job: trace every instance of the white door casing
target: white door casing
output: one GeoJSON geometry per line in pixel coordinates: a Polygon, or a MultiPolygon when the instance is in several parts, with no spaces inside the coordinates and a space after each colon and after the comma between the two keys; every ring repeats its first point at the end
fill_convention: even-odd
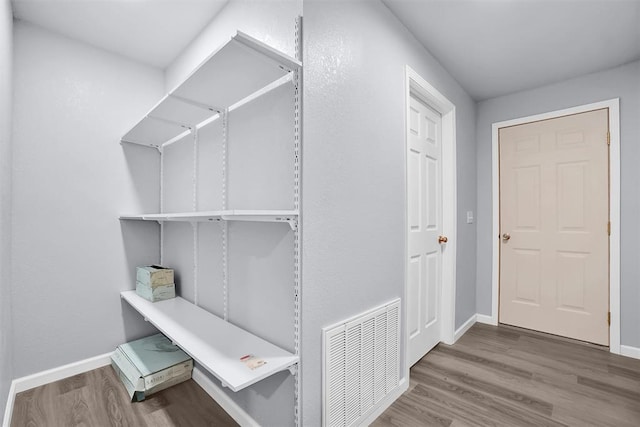
{"type": "MultiPolygon", "coordinates": [[[[449,238],[446,246],[441,248],[441,280],[439,312],[440,336],[439,341],[449,344],[454,343],[455,311],[455,265],[456,243],[456,145],[455,126],[456,120],[455,105],[408,66],[406,66],[405,95],[406,103],[405,116],[407,123],[405,133],[407,137],[411,104],[411,99],[416,97],[441,116],[441,149],[442,209],[441,232],[449,238]]],[[[405,378],[409,377],[409,323],[409,263],[405,262],[404,301],[404,334],[403,338],[404,356],[404,369],[405,378]]],[[[405,206],[408,207],[409,190],[408,177],[408,170],[405,170],[405,206]]],[[[409,235],[405,231],[405,260],[409,260],[409,235]]],[[[405,219],[405,230],[409,229],[409,213],[407,208],[405,219]]],[[[405,144],[405,153],[408,154],[409,142],[407,138],[405,144]]],[[[405,167],[408,167],[408,157],[405,161],[405,167]]]]}
{"type": "Polygon", "coordinates": [[[498,136],[500,128],[538,121],[605,108],[609,109],[609,202],[611,229],[609,240],[609,310],[611,314],[611,322],[609,330],[609,344],[610,352],[620,355],[620,203],[620,133],[619,98],[613,99],[515,119],[506,121],[493,123],[492,128],[492,193],[493,207],[492,244],[492,306],[490,315],[478,314],[476,319],[480,322],[498,325],[499,291],[499,253],[501,242],[500,238],[499,203],[499,157],[498,136]]]}
{"type": "Polygon", "coordinates": [[[501,246],[500,251],[500,287],[499,322],[604,345],[609,345],[608,308],[609,303],[608,262],[609,238],[607,229],[608,219],[608,108],[591,111],[499,129],[500,205],[501,246]]]}
{"type": "Polygon", "coordinates": [[[408,297],[407,301],[409,344],[409,364],[413,365],[419,360],[440,341],[440,297],[442,269],[442,245],[437,241],[442,232],[441,125],[441,116],[412,94],[410,101],[407,135],[408,211],[408,245],[409,249],[408,266],[408,297]]]}

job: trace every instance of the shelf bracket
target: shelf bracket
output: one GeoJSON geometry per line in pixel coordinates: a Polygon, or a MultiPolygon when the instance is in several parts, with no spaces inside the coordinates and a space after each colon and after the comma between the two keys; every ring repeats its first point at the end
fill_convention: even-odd
{"type": "Polygon", "coordinates": [[[298,225],[298,220],[293,218],[287,218],[286,221],[289,225],[292,231],[297,231],[298,225]]]}
{"type": "Polygon", "coordinates": [[[297,375],[298,371],[298,365],[296,364],[294,365],[292,365],[287,368],[291,375],[293,376],[297,375]]]}
{"type": "Polygon", "coordinates": [[[162,151],[159,145],[155,144],[138,141],[129,140],[122,138],[120,142],[121,146],[123,143],[128,144],[132,144],[139,145],[150,148],[154,148],[158,150],[158,151],[162,151]]]}
{"type": "Polygon", "coordinates": [[[173,94],[169,94],[170,97],[175,99],[186,104],[187,104],[206,110],[213,112],[220,113],[225,109],[218,107],[209,105],[202,103],[186,98],[173,94]]]}
{"type": "Polygon", "coordinates": [[[179,126],[184,128],[190,131],[193,127],[193,125],[181,122],[171,120],[155,116],[148,115],[147,118],[154,120],[159,121],[170,124],[179,126]]]}

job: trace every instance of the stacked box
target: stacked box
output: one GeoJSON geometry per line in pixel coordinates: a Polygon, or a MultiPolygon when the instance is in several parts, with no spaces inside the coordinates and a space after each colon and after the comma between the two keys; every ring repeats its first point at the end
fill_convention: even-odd
{"type": "Polygon", "coordinates": [[[152,302],[174,298],[175,294],[174,273],[173,269],[168,268],[156,265],[137,267],[136,278],[136,293],[142,297],[152,302]]]}
{"type": "Polygon", "coordinates": [[[174,284],[174,271],[172,269],[157,265],[149,265],[151,266],[138,267],[136,273],[137,277],[136,278],[138,282],[151,286],[165,285],[174,284]]]}
{"type": "Polygon", "coordinates": [[[111,357],[111,364],[127,391],[132,401],[141,401],[150,395],[191,378],[193,367],[193,360],[183,351],[162,334],[158,334],[118,346],[111,357]]]}

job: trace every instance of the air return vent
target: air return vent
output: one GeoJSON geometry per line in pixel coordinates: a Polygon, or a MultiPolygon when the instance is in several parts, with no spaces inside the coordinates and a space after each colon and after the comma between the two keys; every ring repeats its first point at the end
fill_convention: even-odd
{"type": "Polygon", "coordinates": [[[400,370],[400,299],[361,314],[353,318],[323,330],[323,425],[333,427],[358,425],[381,400],[398,386],[400,370]]]}

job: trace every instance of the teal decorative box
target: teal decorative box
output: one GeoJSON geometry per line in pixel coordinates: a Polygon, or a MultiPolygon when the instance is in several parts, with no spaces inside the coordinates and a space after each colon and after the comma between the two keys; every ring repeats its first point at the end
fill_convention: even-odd
{"type": "Polygon", "coordinates": [[[152,302],[155,302],[163,300],[170,299],[175,297],[175,286],[173,283],[166,285],[161,285],[151,286],[144,284],[140,282],[136,282],[136,293],[142,297],[152,302]]]}
{"type": "Polygon", "coordinates": [[[183,351],[160,333],[155,335],[120,345],[111,356],[111,364],[118,376],[125,386],[132,401],[142,401],[149,395],[191,378],[193,366],[193,360],[183,351]]]}
{"type": "Polygon", "coordinates": [[[136,281],[145,285],[153,287],[163,285],[174,284],[174,270],[169,268],[164,267],[157,265],[150,265],[152,266],[137,267],[136,272],[136,281]]]}

